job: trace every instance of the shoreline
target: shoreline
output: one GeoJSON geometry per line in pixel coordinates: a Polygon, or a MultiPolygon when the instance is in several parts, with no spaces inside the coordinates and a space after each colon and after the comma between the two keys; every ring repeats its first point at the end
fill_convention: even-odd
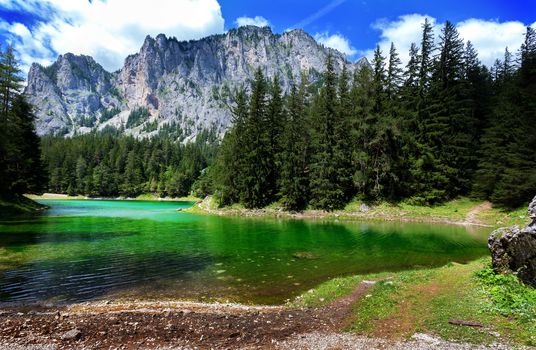
{"type": "MultiPolygon", "coordinates": [[[[275,207],[271,207],[259,209],[248,209],[236,206],[219,208],[215,206],[213,200],[210,196],[182,211],[187,213],[228,217],[268,218],[285,219],[339,221],[375,221],[420,223],[454,225],[474,227],[492,228],[502,226],[511,226],[515,224],[521,225],[528,222],[528,217],[517,215],[519,211],[503,212],[492,207],[490,202],[475,202],[463,203],[465,212],[456,207],[449,212],[439,214],[444,206],[433,207],[417,206],[405,208],[394,205],[383,204],[376,206],[368,206],[366,211],[359,210],[360,206],[354,205],[350,208],[329,212],[321,210],[305,210],[301,212],[291,212],[275,207]],[[428,213],[424,214],[417,212],[421,209],[427,209],[428,213]]],[[[465,198],[460,201],[469,201],[465,198]]]]}
{"type": "MultiPolygon", "coordinates": [[[[145,349],[165,348],[174,349],[195,347],[222,349],[246,348],[293,349],[311,349],[312,342],[320,342],[316,348],[375,349],[424,349],[435,348],[463,350],[477,348],[481,350],[523,348],[527,339],[516,339],[517,332],[507,330],[513,325],[496,319],[494,314],[487,312],[472,319],[471,314],[442,305],[448,314],[444,320],[440,314],[441,325],[430,326],[422,322],[422,317],[435,319],[436,310],[431,314],[425,313],[416,318],[405,316],[412,326],[398,324],[397,318],[420,311],[424,302],[430,308],[435,298],[442,301],[446,297],[456,304],[457,296],[464,296],[464,289],[451,283],[451,279],[460,277],[462,285],[469,283],[471,292],[478,289],[471,276],[484,265],[482,259],[466,265],[456,264],[419,272],[371,274],[332,280],[302,294],[292,302],[280,305],[253,305],[230,303],[163,300],[152,301],[134,300],[100,300],[63,305],[45,304],[38,306],[0,306],[0,349],[22,349],[48,346],[52,349],[67,349],[90,348],[97,343],[102,347],[111,348],[122,346],[145,349]],[[412,291],[417,299],[408,310],[393,308],[396,317],[382,316],[382,322],[371,319],[372,330],[355,329],[361,320],[371,316],[366,304],[375,298],[398,297],[412,291]],[[448,320],[455,319],[483,322],[481,328],[454,326],[448,320]],[[421,294],[426,286],[433,286],[432,294],[421,294]],[[343,289],[335,296],[330,288],[343,289]],[[445,327],[449,330],[445,333],[440,331],[445,327]]],[[[379,305],[391,305],[388,301],[379,305]]]]}
{"type": "Polygon", "coordinates": [[[200,198],[190,196],[186,197],[161,197],[151,194],[143,194],[136,197],[124,197],[120,196],[116,197],[93,197],[78,195],[80,196],[70,196],[66,194],[50,193],[45,193],[41,195],[25,195],[25,197],[34,200],[125,200],[136,201],[155,201],[186,202],[197,202],[201,200],[200,198]]]}

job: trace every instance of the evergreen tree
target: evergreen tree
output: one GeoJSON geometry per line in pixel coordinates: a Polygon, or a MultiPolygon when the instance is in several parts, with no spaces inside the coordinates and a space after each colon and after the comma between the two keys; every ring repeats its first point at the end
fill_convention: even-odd
{"type": "Polygon", "coordinates": [[[376,115],[374,111],[375,102],[374,97],[373,72],[369,65],[364,65],[355,70],[351,92],[351,98],[353,107],[352,111],[353,113],[351,129],[352,153],[353,183],[358,193],[364,195],[367,193],[369,175],[369,165],[371,156],[368,150],[368,146],[373,134],[373,128],[376,122],[376,115]]]}
{"type": "Polygon", "coordinates": [[[267,100],[268,86],[260,68],[255,72],[255,78],[252,84],[248,115],[245,125],[243,149],[244,147],[243,160],[243,165],[240,172],[242,178],[243,184],[240,194],[240,201],[248,208],[260,208],[269,204],[273,199],[274,194],[270,175],[272,171],[273,162],[271,162],[269,129],[267,121],[267,100]]]}
{"type": "Polygon", "coordinates": [[[308,119],[306,102],[307,86],[307,76],[302,74],[300,86],[298,90],[295,85],[292,85],[288,105],[288,118],[282,140],[281,168],[280,187],[280,194],[284,207],[288,210],[295,210],[299,211],[305,209],[309,196],[308,162],[310,150],[309,144],[310,138],[307,125],[308,119]]]}
{"type": "Polygon", "coordinates": [[[46,183],[46,174],[41,160],[40,143],[34,127],[34,117],[31,106],[20,92],[22,80],[13,49],[9,47],[6,51],[0,53],[0,197],[12,197],[26,193],[41,193],[46,183]]]}
{"type": "Polygon", "coordinates": [[[326,70],[323,75],[323,85],[318,96],[315,99],[313,109],[313,123],[312,138],[313,152],[310,165],[311,173],[310,177],[311,195],[310,204],[315,208],[329,210],[333,210],[341,208],[345,205],[345,199],[346,195],[340,185],[338,172],[341,170],[338,163],[338,156],[335,149],[336,139],[335,128],[338,121],[337,75],[335,72],[333,57],[329,55],[326,62],[326,70]]]}
{"type": "Polygon", "coordinates": [[[284,110],[281,86],[280,85],[279,77],[275,75],[269,87],[269,101],[267,107],[267,118],[266,123],[269,142],[269,147],[267,151],[267,162],[269,165],[269,172],[267,176],[267,184],[268,196],[271,200],[275,199],[277,192],[277,186],[280,170],[279,160],[281,155],[282,141],[282,136],[285,124],[286,124],[286,111],[284,110]]]}
{"type": "Polygon", "coordinates": [[[233,110],[233,127],[226,134],[222,142],[215,167],[215,193],[219,201],[220,205],[229,205],[240,201],[240,194],[243,188],[243,183],[241,174],[241,170],[244,159],[244,140],[246,123],[248,116],[248,104],[246,94],[244,90],[240,90],[235,99],[236,106],[233,110]]]}

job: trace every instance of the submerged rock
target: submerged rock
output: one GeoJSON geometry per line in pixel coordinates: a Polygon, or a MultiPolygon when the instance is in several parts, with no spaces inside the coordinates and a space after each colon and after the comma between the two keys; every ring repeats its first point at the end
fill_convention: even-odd
{"type": "Polygon", "coordinates": [[[509,228],[501,228],[492,232],[488,240],[488,246],[492,255],[492,262],[494,270],[499,273],[514,273],[524,282],[536,287],[536,196],[530,204],[528,210],[528,214],[532,221],[527,227],[520,229],[517,225],[509,228]]]}

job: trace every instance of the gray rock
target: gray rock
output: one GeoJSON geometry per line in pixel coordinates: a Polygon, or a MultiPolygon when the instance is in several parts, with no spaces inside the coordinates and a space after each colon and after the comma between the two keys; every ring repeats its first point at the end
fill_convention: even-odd
{"type": "Polygon", "coordinates": [[[364,203],[363,202],[360,206],[360,212],[365,213],[369,212],[370,211],[370,207],[364,203]]]}
{"type": "Polygon", "coordinates": [[[68,340],[75,340],[79,339],[81,335],[81,331],[75,328],[75,329],[70,330],[65,333],[61,336],[61,340],[67,341],[68,340]]]}
{"type": "Polygon", "coordinates": [[[528,210],[528,214],[532,221],[532,222],[530,225],[532,226],[536,224],[536,195],[529,205],[528,210]]]}
{"type": "Polygon", "coordinates": [[[51,66],[45,68],[35,63],[30,69],[25,94],[35,107],[37,134],[65,134],[84,133],[110,126],[119,128],[125,125],[130,111],[141,106],[146,107],[151,115],[145,123],[156,123],[157,130],[146,128],[142,125],[126,129],[125,133],[137,136],[150,136],[165,125],[173,123],[181,130],[183,139],[190,139],[204,129],[212,128],[222,135],[231,124],[231,113],[232,95],[253,78],[256,68],[261,67],[268,78],[278,74],[284,91],[288,91],[292,83],[299,79],[301,71],[308,71],[312,81],[317,80],[324,69],[327,54],[333,55],[337,72],[347,63],[351,70],[368,62],[364,59],[353,64],[348,62],[343,54],[318,44],[313,38],[302,30],[294,30],[276,35],[267,27],[246,26],[230,30],[224,34],[211,36],[195,41],[179,41],[161,34],[154,38],[147,36],[139,52],[126,58],[123,68],[113,73],[107,72],[89,56],[63,55],[51,66]],[[107,118],[100,119],[106,113],[107,118]]]}
{"type": "Polygon", "coordinates": [[[517,226],[513,226],[509,228],[501,228],[492,232],[488,240],[488,246],[492,255],[492,262],[494,270],[499,273],[514,273],[524,282],[536,287],[536,196],[528,207],[529,215],[533,221],[530,225],[522,229],[517,226]]]}

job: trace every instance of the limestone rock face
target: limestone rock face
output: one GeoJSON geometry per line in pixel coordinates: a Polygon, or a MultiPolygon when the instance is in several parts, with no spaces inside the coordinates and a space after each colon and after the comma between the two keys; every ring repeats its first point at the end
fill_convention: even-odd
{"type": "Polygon", "coordinates": [[[124,131],[135,136],[149,136],[168,124],[180,132],[181,139],[189,139],[205,129],[213,129],[222,135],[231,124],[231,111],[232,97],[240,87],[249,85],[257,68],[261,67],[268,78],[279,75],[283,90],[287,92],[292,82],[299,82],[301,71],[308,71],[312,81],[317,80],[324,69],[327,54],[333,55],[337,72],[346,63],[350,70],[367,63],[365,58],[355,63],[349,63],[343,54],[318,44],[311,36],[301,30],[294,30],[276,35],[267,27],[244,26],[220,35],[215,35],[194,41],[179,41],[161,34],[154,38],[147,36],[139,52],[126,58],[123,67],[118,71],[111,73],[107,72],[89,56],[61,55],[51,67],[32,66],[28,78],[28,85],[25,92],[31,103],[36,106],[37,130],[39,134],[60,134],[71,135],[112,126],[118,128],[125,127],[130,111],[143,106],[150,112],[150,117],[141,124],[124,131]]]}
{"type": "Polygon", "coordinates": [[[518,226],[497,229],[491,234],[488,240],[488,246],[491,252],[493,267],[496,272],[503,273],[515,273],[524,282],[536,287],[536,196],[529,206],[528,213],[533,222],[521,230],[518,226]]]}

